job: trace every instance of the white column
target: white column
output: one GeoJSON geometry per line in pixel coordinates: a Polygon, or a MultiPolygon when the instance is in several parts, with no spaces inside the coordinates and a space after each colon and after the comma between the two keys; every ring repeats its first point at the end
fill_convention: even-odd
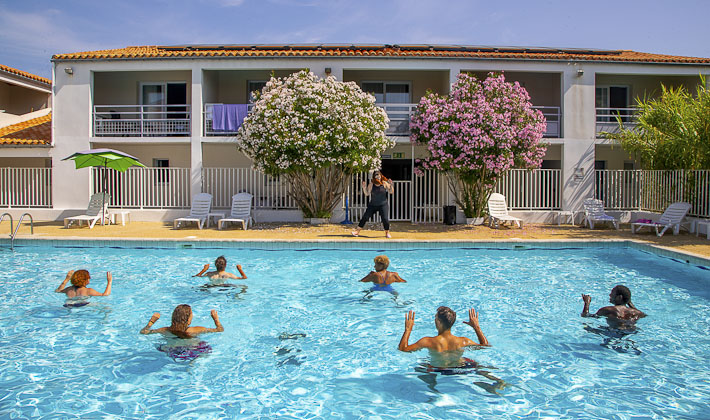
{"type": "Polygon", "coordinates": [[[203,75],[202,70],[199,66],[195,66],[192,70],[191,99],[191,132],[190,155],[191,169],[190,192],[192,196],[202,192],[201,174],[203,165],[202,149],[203,121],[202,113],[203,107],[202,89],[203,75]]]}
{"type": "Polygon", "coordinates": [[[562,210],[581,210],[584,199],[593,197],[594,189],[595,133],[595,77],[594,72],[577,65],[571,65],[563,73],[563,127],[564,141],[562,149],[562,210]]]}

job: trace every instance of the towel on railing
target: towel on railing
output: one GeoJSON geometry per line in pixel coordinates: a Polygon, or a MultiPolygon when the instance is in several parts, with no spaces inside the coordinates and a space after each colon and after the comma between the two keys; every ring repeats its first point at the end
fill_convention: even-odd
{"type": "Polygon", "coordinates": [[[649,219],[637,219],[634,223],[642,223],[649,224],[653,223],[653,220],[649,219]]]}
{"type": "Polygon", "coordinates": [[[213,122],[212,129],[215,131],[236,132],[243,122],[247,115],[248,109],[248,104],[214,104],[212,113],[213,117],[212,122],[213,122]]]}

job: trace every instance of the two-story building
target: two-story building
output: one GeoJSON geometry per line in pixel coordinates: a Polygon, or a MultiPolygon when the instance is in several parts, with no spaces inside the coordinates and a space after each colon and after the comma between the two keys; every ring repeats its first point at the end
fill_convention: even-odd
{"type": "MultiPolygon", "coordinates": [[[[261,89],[272,75],[279,77],[306,68],[320,75],[354,82],[373,95],[390,116],[389,134],[397,144],[383,155],[383,172],[398,183],[392,206],[393,220],[441,221],[440,207],[450,201],[445,185],[436,173],[419,178],[412,174],[413,160],[425,151],[410,144],[408,120],[420,98],[428,91],[446,94],[459,73],[467,72],[483,78],[488,72],[504,72],[508,81],[517,81],[528,90],[533,103],[547,118],[546,142],[550,143],[541,171],[511,174],[499,187],[514,210],[529,211],[533,220],[546,220],[548,210],[577,210],[584,199],[594,195],[596,169],[634,169],[638,163],[618,146],[597,134],[616,128],[616,115],[633,125],[633,108],[636,98],[659,95],[662,85],[683,86],[694,91],[702,76],[710,74],[710,59],[611,50],[423,45],[188,45],[180,46],[147,46],[54,55],[53,60],[53,146],[49,152],[53,174],[51,219],[85,208],[92,191],[97,191],[96,171],[74,169],[73,162],[60,160],[77,151],[101,147],[118,149],[135,156],[152,170],[111,175],[112,206],[135,209],[134,219],[163,220],[185,213],[192,195],[204,191],[214,194],[213,206],[227,208],[232,194],[245,190],[254,194],[259,220],[299,220],[300,215],[279,181],[253,172],[248,158],[236,150],[234,133],[214,128],[212,112],[216,105],[250,103],[253,91],[261,89]]],[[[360,209],[363,204],[356,188],[351,193],[351,205],[360,209]]]]}

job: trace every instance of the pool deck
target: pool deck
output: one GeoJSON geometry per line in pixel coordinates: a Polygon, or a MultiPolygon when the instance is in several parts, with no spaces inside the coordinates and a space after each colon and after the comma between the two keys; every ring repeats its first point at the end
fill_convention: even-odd
{"type": "MultiPolygon", "coordinates": [[[[530,224],[521,229],[505,227],[497,230],[484,226],[396,223],[392,224],[392,239],[386,239],[380,225],[376,225],[377,230],[368,230],[369,224],[356,239],[351,235],[352,225],[330,224],[312,226],[304,223],[259,223],[245,231],[240,228],[217,230],[214,226],[200,230],[194,225],[176,230],[172,229],[172,223],[162,222],[132,222],[125,225],[98,225],[91,229],[85,226],[64,228],[61,222],[39,222],[34,224],[34,234],[30,236],[30,225],[23,222],[16,239],[67,239],[136,240],[229,241],[304,241],[313,242],[396,241],[411,242],[454,241],[458,242],[563,241],[601,242],[608,241],[633,241],[657,246],[700,257],[710,258],[710,241],[703,235],[697,236],[684,231],[675,236],[668,232],[660,239],[653,233],[632,234],[628,225],[621,225],[619,231],[604,227],[592,230],[578,226],[530,224]]],[[[10,229],[4,222],[0,229],[10,229]]]]}

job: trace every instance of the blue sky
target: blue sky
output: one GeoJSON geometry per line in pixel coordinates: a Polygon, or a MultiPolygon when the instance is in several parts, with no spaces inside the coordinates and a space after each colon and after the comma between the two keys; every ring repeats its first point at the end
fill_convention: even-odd
{"type": "Polygon", "coordinates": [[[53,54],[124,47],[132,45],[326,43],[427,44],[452,44],[506,46],[530,46],[629,49],[637,51],[701,57],[710,57],[709,30],[706,0],[619,0],[609,1],[545,0],[471,1],[423,0],[356,0],[116,0],[109,2],[98,0],[0,0],[0,63],[45,77],[51,76],[50,58],[53,54]]]}

